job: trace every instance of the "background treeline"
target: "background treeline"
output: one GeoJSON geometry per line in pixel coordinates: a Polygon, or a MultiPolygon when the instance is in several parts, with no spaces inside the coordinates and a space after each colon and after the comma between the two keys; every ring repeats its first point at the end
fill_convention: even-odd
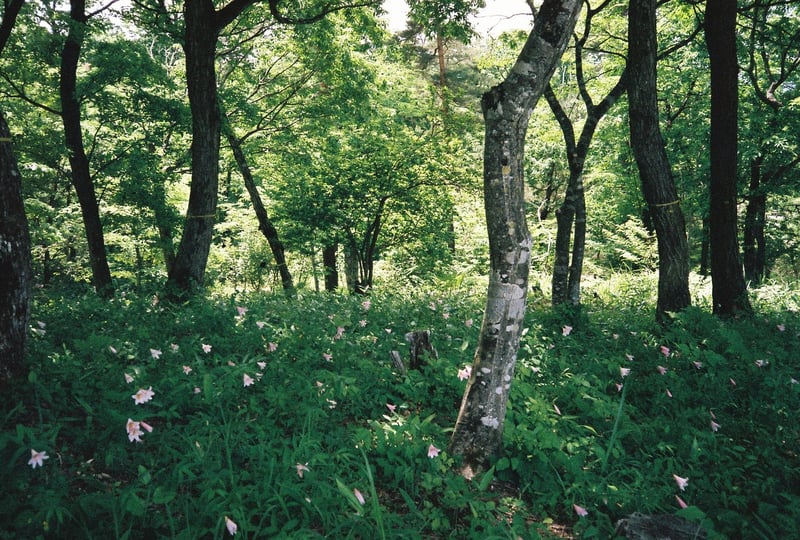
{"type": "MultiPolygon", "coordinates": [[[[215,60],[221,128],[218,204],[204,206],[210,214],[186,214],[193,165],[192,128],[201,129],[187,97],[184,18],[179,8],[142,2],[127,6],[85,6],[81,23],[56,2],[25,4],[2,59],[3,104],[23,177],[23,191],[31,232],[35,284],[94,281],[96,287],[160,286],[175,267],[181,244],[194,241],[184,230],[195,222],[215,222],[207,274],[193,272],[208,285],[223,284],[241,289],[348,286],[352,291],[372,287],[375,280],[412,282],[445,273],[475,277],[485,273],[487,251],[479,202],[482,125],[477,96],[503,77],[527,35],[521,31],[493,39],[447,40],[444,72],[437,58],[436,42],[419,28],[394,37],[385,32],[369,9],[334,13],[310,25],[280,24],[258,3],[220,31],[215,60]],[[69,111],[64,95],[74,95],[85,170],[81,169],[74,140],[65,143],[69,111]],[[79,26],[80,42],[72,94],[64,94],[69,40],[79,26]]],[[[557,214],[570,210],[570,176],[579,165],[568,159],[562,128],[573,125],[573,139],[580,138],[589,119],[598,123],[589,148],[576,141],[585,206],[585,279],[601,278],[612,271],[654,269],[657,263],[653,227],[629,147],[625,98],[598,112],[602,99],[614,92],[624,70],[626,47],[624,3],[609,3],[580,26],[552,81],[552,92],[535,110],[528,139],[528,213],[535,238],[534,269],[550,275],[570,243],[557,242],[557,214]],[[563,116],[558,122],[547,102],[556,103],[563,116]]],[[[798,123],[797,79],[798,19],[794,5],[743,5],[738,20],[740,79],[739,181],[742,246],[747,279],[754,285],[772,276],[796,278],[798,123]]],[[[659,12],[659,101],[663,133],[687,222],[693,270],[708,273],[708,197],[709,63],[699,26],[703,18],[697,6],[672,2],[659,12]]]]}

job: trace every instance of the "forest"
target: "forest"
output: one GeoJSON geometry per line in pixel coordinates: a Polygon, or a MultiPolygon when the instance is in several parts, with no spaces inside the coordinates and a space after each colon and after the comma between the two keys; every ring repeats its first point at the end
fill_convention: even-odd
{"type": "Polygon", "coordinates": [[[0,538],[501,538],[778,539],[796,537],[800,514],[800,359],[800,219],[800,7],[784,0],[527,0],[525,13],[508,13],[520,29],[488,33],[476,24],[485,0],[406,0],[405,29],[391,32],[382,0],[3,0],[0,28],[0,353],[0,538]]]}

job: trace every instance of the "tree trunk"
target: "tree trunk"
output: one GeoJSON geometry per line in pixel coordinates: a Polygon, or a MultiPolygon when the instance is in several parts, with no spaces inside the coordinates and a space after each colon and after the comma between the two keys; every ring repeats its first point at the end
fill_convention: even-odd
{"type": "Polygon", "coordinates": [[[767,196],[761,181],[761,173],[762,157],[758,156],[751,161],[749,190],[744,224],[743,243],[743,253],[745,281],[753,286],[758,286],[764,277],[766,258],[765,233],[766,209],[767,196]]]}
{"type": "Polygon", "coordinates": [[[259,229],[267,240],[276,263],[284,292],[287,296],[291,296],[295,293],[292,277],[286,262],[285,251],[277,230],[270,219],[256,186],[252,173],[242,148],[241,143],[223,114],[222,127],[233,153],[251,200],[259,225],[259,229]]]}
{"type": "MultiPolygon", "coordinates": [[[[0,389],[5,389],[12,379],[24,373],[24,358],[30,315],[32,270],[30,234],[21,191],[21,178],[13,149],[10,131],[4,117],[0,111],[0,246],[5,246],[0,251],[0,303],[0,389]]],[[[4,11],[0,25],[0,53],[4,49],[24,0],[12,0],[4,4],[4,11]]]]}
{"type": "Polygon", "coordinates": [[[581,5],[578,0],[545,0],[538,13],[534,26],[517,60],[506,79],[483,96],[482,107],[485,123],[484,167],[484,194],[490,253],[490,272],[486,306],[478,346],[449,449],[452,454],[464,456],[462,474],[469,478],[484,466],[488,459],[500,451],[507,403],[524,321],[532,240],[526,223],[524,193],[524,142],[530,115],[548,82],[573,30],[581,5]]]}
{"type": "Polygon", "coordinates": [[[27,340],[31,301],[31,249],[28,225],[21,193],[21,179],[13,149],[10,132],[4,117],[0,111],[0,247],[0,273],[3,277],[0,281],[0,388],[5,388],[11,379],[23,373],[25,348],[27,340]]]}
{"type": "Polygon", "coordinates": [[[374,262],[377,251],[377,243],[383,224],[383,216],[388,199],[388,195],[380,199],[372,221],[364,233],[360,245],[356,251],[357,262],[358,266],[358,282],[356,288],[356,292],[361,293],[365,293],[373,287],[374,270],[374,262]]]}
{"type": "Polygon", "coordinates": [[[564,201],[557,213],[557,227],[554,268],[552,280],[552,305],[560,305],[568,302],[576,306],[580,304],[580,286],[585,248],[586,226],[586,215],[583,173],[592,140],[600,121],[626,90],[626,76],[624,71],[611,91],[596,105],[592,101],[587,90],[582,69],[582,51],[586,35],[576,43],[576,67],[578,83],[587,113],[578,141],[576,143],[574,127],[549,84],[544,95],[559,125],[564,139],[570,174],[564,201]],[[572,237],[572,253],[570,262],[570,241],[572,237]],[[573,222],[575,226],[573,239],[572,230],[573,222]]]}
{"type": "Polygon", "coordinates": [[[734,316],[741,312],[751,312],[738,247],[737,216],[737,160],[738,68],[736,48],[736,0],[706,0],[705,36],[710,62],[711,97],[710,184],[710,240],[713,313],[725,317],[734,316]]]}
{"type": "Polygon", "coordinates": [[[586,226],[586,220],[585,199],[583,185],[583,159],[578,171],[571,165],[570,179],[564,201],[556,213],[557,217],[557,225],[554,268],[552,279],[552,295],[551,302],[554,306],[568,303],[574,306],[580,305],[580,285],[585,248],[586,226]],[[572,228],[573,222],[575,226],[574,237],[572,228]],[[570,243],[573,247],[570,254],[570,243]]]}
{"type": "Polygon", "coordinates": [[[69,30],[62,53],[60,72],[60,95],[66,146],[69,154],[72,181],[80,205],[88,246],[89,256],[95,290],[103,297],[113,297],[113,288],[106,253],[102,224],[99,213],[99,209],[88,161],[84,147],[82,134],[80,104],[76,96],[77,68],[81,49],[88,19],[85,10],[85,0],[71,0],[69,30]]]}
{"type": "Polygon", "coordinates": [[[707,216],[704,216],[702,220],[701,239],[701,256],[699,274],[703,276],[709,276],[710,258],[710,245],[709,220],[707,216]]]}
{"type": "Polygon", "coordinates": [[[631,146],[638,166],[644,196],[649,208],[658,240],[659,268],[658,295],[656,311],[658,320],[663,320],[666,313],[679,311],[689,306],[691,302],[688,283],[689,265],[689,253],[684,219],[659,125],[657,101],[656,70],[657,49],[656,36],[656,0],[631,0],[629,12],[629,48],[627,73],[630,78],[628,87],[631,146]]]}
{"type": "Polygon", "coordinates": [[[568,301],[571,305],[576,306],[580,305],[580,287],[585,248],[586,230],[586,224],[587,220],[584,191],[583,177],[582,173],[577,180],[576,190],[577,196],[575,210],[575,228],[567,292],[568,301]]]}
{"type": "Polygon", "coordinates": [[[169,274],[174,266],[175,258],[174,244],[173,242],[172,231],[166,224],[166,219],[162,212],[156,209],[155,214],[156,227],[158,232],[158,241],[162,254],[167,272],[169,274]]]}
{"type": "Polygon", "coordinates": [[[439,71],[439,88],[442,112],[447,115],[448,109],[446,86],[446,63],[444,45],[444,39],[439,31],[436,36],[437,48],[437,55],[439,71]]]}
{"type": "Polygon", "coordinates": [[[355,240],[352,236],[348,236],[348,240],[346,244],[344,253],[345,257],[345,276],[348,290],[350,294],[358,294],[362,292],[359,283],[359,272],[358,251],[355,240]]]}
{"type": "Polygon", "coordinates": [[[183,295],[189,294],[196,287],[202,286],[212,240],[217,208],[219,175],[220,117],[217,100],[217,87],[215,67],[215,55],[218,32],[213,3],[209,0],[193,0],[184,3],[185,31],[184,49],[185,55],[187,86],[192,118],[192,173],[189,199],[183,232],[174,263],[167,282],[167,288],[170,294],[183,295]]]}
{"type": "Polygon", "coordinates": [[[323,269],[325,286],[325,290],[329,292],[333,292],[337,290],[338,286],[337,254],[338,250],[338,243],[332,243],[323,248],[322,256],[323,260],[323,269]]]}
{"type": "Polygon", "coordinates": [[[568,296],[568,279],[570,267],[570,249],[572,233],[572,226],[574,222],[576,194],[571,172],[563,203],[556,211],[557,228],[555,245],[553,273],[551,283],[551,302],[553,306],[566,304],[568,296]]]}

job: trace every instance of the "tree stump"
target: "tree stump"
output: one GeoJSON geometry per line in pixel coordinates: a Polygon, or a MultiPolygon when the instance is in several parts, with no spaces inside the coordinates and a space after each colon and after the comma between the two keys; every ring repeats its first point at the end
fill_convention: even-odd
{"type": "Polygon", "coordinates": [[[707,538],[707,534],[701,525],[673,515],[646,515],[637,512],[617,522],[615,531],[616,535],[633,540],[691,540],[707,538]]]}
{"type": "Polygon", "coordinates": [[[399,351],[390,351],[390,356],[393,364],[401,375],[405,375],[408,369],[417,369],[425,363],[425,357],[438,358],[438,354],[436,350],[432,345],[430,341],[430,331],[427,330],[409,332],[405,334],[405,339],[410,345],[410,355],[407,369],[402,359],[399,351]]]}

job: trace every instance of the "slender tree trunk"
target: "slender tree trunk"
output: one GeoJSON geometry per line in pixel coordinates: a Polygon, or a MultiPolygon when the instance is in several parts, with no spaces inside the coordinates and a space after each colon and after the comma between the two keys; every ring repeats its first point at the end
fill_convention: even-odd
{"type": "Polygon", "coordinates": [[[609,93],[597,105],[593,104],[585,85],[581,64],[583,38],[576,46],[576,63],[578,74],[578,83],[580,87],[587,113],[579,138],[576,143],[574,128],[572,122],[549,85],[545,93],[545,97],[561,129],[564,139],[570,174],[564,201],[557,213],[557,230],[554,268],[552,280],[552,305],[568,303],[576,306],[580,304],[580,286],[585,249],[586,227],[586,213],[583,174],[591,143],[600,121],[625,92],[627,82],[624,71],[618,81],[609,93]],[[572,252],[570,261],[570,242],[572,238],[572,252]],[[573,239],[572,229],[573,222],[575,226],[573,239]]]}
{"type": "Polygon", "coordinates": [[[531,112],[544,91],[573,30],[582,3],[576,0],[545,0],[538,12],[534,26],[517,60],[506,79],[483,96],[482,107],[485,123],[484,167],[484,194],[490,253],[490,272],[486,306],[478,346],[450,445],[450,453],[463,456],[462,474],[468,478],[484,466],[488,459],[500,451],[508,397],[513,376],[525,313],[532,240],[526,223],[524,193],[524,141],[531,112]]]}
{"type": "Polygon", "coordinates": [[[187,86],[192,118],[192,172],[190,194],[183,232],[174,263],[167,282],[167,288],[170,294],[187,295],[196,287],[202,287],[213,235],[217,207],[219,178],[220,118],[217,100],[217,86],[215,66],[215,56],[218,33],[213,3],[209,0],[192,0],[184,3],[185,31],[184,49],[185,55],[187,86]]]}
{"type": "Polygon", "coordinates": [[[13,150],[10,132],[4,117],[0,111],[0,247],[0,275],[4,277],[0,281],[0,388],[5,388],[11,379],[22,374],[24,370],[24,355],[27,340],[31,301],[31,249],[28,225],[21,193],[21,178],[13,150]]]}
{"type": "Polygon", "coordinates": [[[562,204],[556,211],[556,218],[557,226],[554,257],[554,264],[551,285],[551,302],[553,306],[566,304],[568,296],[568,281],[570,266],[570,249],[572,234],[572,226],[574,222],[576,201],[575,186],[572,181],[572,172],[570,178],[562,204]]]}
{"type": "Polygon", "coordinates": [[[659,269],[657,316],[662,321],[667,312],[676,312],[688,307],[691,302],[688,283],[689,265],[689,253],[684,219],[659,126],[657,99],[656,70],[657,49],[656,38],[656,0],[631,0],[629,12],[629,46],[627,74],[631,78],[628,87],[631,146],[639,169],[643,194],[650,211],[658,241],[659,269]]]}
{"type": "Polygon", "coordinates": [[[448,110],[446,86],[446,64],[444,42],[441,33],[437,33],[436,37],[437,49],[437,55],[439,70],[439,84],[441,105],[443,113],[447,114],[448,110]]]}
{"type": "Polygon", "coordinates": [[[103,297],[111,297],[113,293],[112,281],[107,259],[102,226],[97,199],[87,157],[85,152],[82,134],[80,104],[76,96],[77,68],[88,20],[85,10],[85,0],[70,0],[70,27],[62,52],[60,72],[60,95],[66,146],[69,154],[72,181],[80,205],[88,246],[89,256],[95,290],[103,297]]]}
{"type": "Polygon", "coordinates": [[[762,186],[761,177],[761,167],[763,158],[759,156],[751,160],[749,190],[744,223],[743,240],[744,280],[752,286],[758,286],[764,277],[766,256],[765,235],[766,206],[767,200],[766,193],[762,186]]]}
{"type": "Polygon", "coordinates": [[[284,292],[289,296],[294,295],[294,287],[292,277],[287,265],[284,246],[280,239],[278,232],[268,215],[256,186],[253,176],[239,139],[235,134],[232,128],[223,114],[222,128],[231,148],[248,192],[259,224],[259,229],[267,240],[276,263],[284,292]]]}
{"type": "Polygon", "coordinates": [[[737,222],[738,90],[738,66],[736,48],[736,0],[706,0],[705,36],[710,62],[711,89],[710,192],[710,239],[713,313],[725,317],[736,316],[739,312],[751,312],[739,251],[737,222]]]}
{"type": "Polygon", "coordinates": [[[156,226],[158,233],[159,243],[167,272],[169,274],[174,266],[175,258],[174,244],[173,242],[172,231],[166,224],[166,220],[161,211],[155,210],[155,216],[156,226]]]}
{"type": "Polygon", "coordinates": [[[583,179],[583,175],[578,177],[576,189],[577,197],[575,211],[575,228],[573,245],[567,290],[568,301],[571,305],[576,306],[580,305],[580,288],[585,249],[586,229],[587,218],[586,214],[585,197],[583,179]]]}
{"type": "Polygon", "coordinates": [[[344,254],[345,256],[345,277],[348,290],[350,295],[359,294],[362,292],[359,282],[359,272],[358,251],[354,237],[348,234],[348,240],[345,246],[344,254]]]}
{"type": "Polygon", "coordinates": [[[364,293],[373,287],[374,269],[374,262],[377,251],[377,243],[383,224],[383,216],[388,199],[386,195],[380,200],[374,216],[373,220],[364,232],[360,246],[357,251],[358,273],[358,293],[364,293]]]}
{"type": "Polygon", "coordinates": [[[699,274],[703,276],[708,276],[710,272],[710,234],[709,230],[710,226],[708,217],[704,216],[702,220],[701,239],[701,256],[699,274]]]}
{"type": "Polygon", "coordinates": [[[338,243],[331,243],[323,249],[322,255],[323,259],[323,270],[324,274],[325,290],[332,293],[338,289],[338,283],[339,279],[337,267],[337,263],[338,243]]]}
{"type": "Polygon", "coordinates": [[[543,221],[548,218],[551,210],[553,196],[556,192],[557,188],[555,180],[555,174],[556,168],[555,161],[553,161],[548,171],[546,180],[544,200],[539,205],[537,209],[537,217],[539,221],[543,221]]]}

